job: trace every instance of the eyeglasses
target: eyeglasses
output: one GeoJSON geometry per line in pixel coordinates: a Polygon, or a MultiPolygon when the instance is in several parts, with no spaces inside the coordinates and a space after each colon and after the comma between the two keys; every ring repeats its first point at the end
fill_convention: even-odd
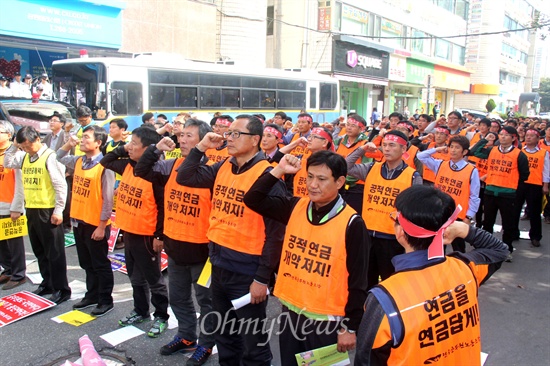
{"type": "Polygon", "coordinates": [[[4,131],[0,131],[0,134],[9,134],[9,132],[4,131]]]}
{"type": "Polygon", "coordinates": [[[51,119],[48,121],[53,122],[62,122],[58,119],[51,119]]]}
{"type": "Polygon", "coordinates": [[[399,212],[397,211],[393,211],[389,213],[389,216],[392,221],[394,221],[394,223],[399,224],[398,220],[399,216],[399,212]]]}
{"type": "Polygon", "coordinates": [[[320,136],[315,135],[311,134],[308,137],[307,135],[307,140],[312,140],[314,138],[322,140],[326,140],[326,139],[320,136]]]}
{"type": "Polygon", "coordinates": [[[227,138],[231,137],[233,139],[238,139],[241,135],[256,136],[257,136],[256,134],[243,132],[239,131],[228,131],[223,133],[223,137],[227,139],[227,138]]]}

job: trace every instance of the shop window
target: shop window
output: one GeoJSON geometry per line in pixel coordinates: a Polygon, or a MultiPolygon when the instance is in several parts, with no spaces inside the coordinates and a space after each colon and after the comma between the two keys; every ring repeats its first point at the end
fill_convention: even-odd
{"type": "Polygon", "coordinates": [[[267,9],[266,22],[267,26],[266,33],[267,36],[270,36],[274,34],[274,6],[268,6],[267,9]]]}

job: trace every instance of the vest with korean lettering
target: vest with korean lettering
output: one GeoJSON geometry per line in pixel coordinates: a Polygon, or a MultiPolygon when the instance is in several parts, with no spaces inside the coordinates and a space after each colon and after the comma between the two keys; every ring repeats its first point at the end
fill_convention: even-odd
{"type": "Polygon", "coordinates": [[[396,179],[385,179],[382,175],[382,167],[383,163],[375,163],[370,170],[366,178],[363,202],[363,208],[362,215],[368,230],[394,235],[394,223],[388,215],[395,210],[395,200],[398,194],[407,188],[411,187],[415,170],[410,167],[406,167],[396,179]]]}
{"type": "Polygon", "coordinates": [[[502,153],[496,145],[491,150],[487,159],[488,165],[486,185],[490,185],[504,188],[517,189],[519,181],[518,158],[521,150],[515,147],[507,153],[502,153]]]}
{"type": "Polygon", "coordinates": [[[79,158],[75,164],[71,203],[70,214],[71,218],[83,221],[89,225],[98,226],[100,222],[101,211],[103,206],[102,185],[102,176],[105,168],[99,163],[90,169],[82,169],[82,158],[79,158]]]}
{"type": "Polygon", "coordinates": [[[302,159],[301,168],[294,176],[293,181],[293,193],[294,197],[304,197],[308,196],[308,192],[306,184],[307,174],[307,170],[306,165],[307,163],[305,159],[302,159]]]}
{"type": "MultiPolygon", "coordinates": [[[[470,149],[481,139],[481,135],[478,131],[477,133],[475,133],[470,141],[470,149]]],[[[467,157],[469,161],[477,166],[477,164],[481,158],[476,157],[472,155],[467,157]]],[[[479,166],[478,169],[479,171],[479,166]]]]}
{"type": "Polygon", "coordinates": [[[460,219],[464,219],[467,213],[469,206],[470,182],[472,173],[474,169],[474,166],[470,164],[466,164],[461,170],[456,171],[451,169],[452,161],[445,161],[441,163],[434,182],[434,187],[450,195],[455,201],[456,205],[460,204],[462,206],[462,210],[458,216],[460,219]]]}
{"type": "Polygon", "coordinates": [[[416,166],[414,160],[419,150],[418,147],[415,146],[411,144],[404,155],[404,159],[403,159],[408,166],[415,170],[416,170],[416,166]]]}
{"type": "Polygon", "coordinates": [[[119,186],[117,196],[117,207],[116,224],[122,230],[136,235],[153,236],[156,228],[158,212],[153,190],[152,183],[145,180],[134,175],[134,170],[131,164],[128,163],[122,175],[122,179],[119,186]]]}
{"type": "Polygon", "coordinates": [[[265,239],[265,228],[263,217],[250,209],[243,202],[244,195],[258,178],[271,165],[265,160],[261,160],[241,174],[233,174],[231,162],[227,159],[220,168],[215,180],[212,204],[207,235],[210,240],[220,245],[239,252],[254,255],[261,255],[265,239]]]}
{"type": "MultiPolygon", "coordinates": [[[[80,150],[80,144],[77,144],[74,149],[74,156],[82,156],[86,154],[80,150]]],[[[76,133],[76,135],[79,141],[81,141],[83,134],[83,129],[86,127],[80,127],[76,133]]]]}
{"type": "Polygon", "coordinates": [[[30,155],[26,153],[22,166],[23,185],[25,197],[25,208],[51,208],[55,207],[55,193],[51,179],[47,169],[46,162],[49,156],[56,153],[54,151],[48,148],[43,153],[35,162],[30,162],[30,155]]]}
{"type": "Polygon", "coordinates": [[[0,202],[9,203],[13,202],[15,191],[15,172],[11,169],[4,167],[4,152],[0,156],[0,202]]]}
{"type": "MultiPolygon", "coordinates": [[[[311,154],[310,150],[306,147],[302,146],[297,146],[289,153],[295,156],[302,156],[302,159],[305,159],[311,155],[311,154]]],[[[292,142],[300,138],[300,133],[295,133],[291,141],[292,142]]]]}
{"type": "Polygon", "coordinates": [[[545,139],[541,139],[539,143],[539,147],[542,149],[544,149],[550,153],[550,143],[549,141],[547,145],[545,139]]]}
{"type": "Polygon", "coordinates": [[[540,149],[534,153],[527,152],[524,148],[523,152],[527,157],[529,162],[529,166],[530,172],[529,177],[524,183],[542,186],[543,182],[543,173],[544,163],[545,157],[548,152],[544,149],[540,149]]]}
{"type": "Polygon", "coordinates": [[[204,188],[196,188],[179,185],[176,181],[177,169],[183,162],[185,158],[179,158],[175,162],[170,176],[165,186],[164,203],[164,234],[168,237],[174,240],[206,245],[209,241],[206,234],[209,226],[209,217],[211,209],[211,196],[210,189],[204,188]]]}
{"type": "MultiPolygon", "coordinates": [[[[358,148],[364,145],[369,141],[365,140],[361,140],[354,144],[350,147],[345,146],[343,139],[342,140],[338,146],[336,153],[346,158],[350,153],[354,151],[358,148]]],[[[356,162],[356,164],[361,164],[362,162],[362,157],[361,155],[356,162]]],[[[360,184],[364,184],[364,180],[359,180],[355,183],[360,184]]]]}
{"type": "MultiPolygon", "coordinates": [[[[424,164],[423,175],[423,180],[426,181],[431,182],[435,182],[436,174],[425,165],[424,164]]],[[[444,161],[448,161],[450,158],[449,153],[436,152],[430,156],[435,159],[443,160],[444,161]]],[[[430,149],[436,147],[434,142],[433,142],[429,144],[428,149],[430,149]]]]}
{"type": "Polygon", "coordinates": [[[313,225],[308,217],[310,198],[301,198],[293,209],[286,229],[277,280],[274,291],[274,295],[296,307],[308,312],[325,315],[344,316],[348,297],[348,275],[346,263],[346,230],[353,216],[358,214],[346,203],[335,216],[319,225],[313,225]]]}
{"type": "Polygon", "coordinates": [[[165,160],[173,159],[177,159],[182,158],[181,150],[178,148],[175,149],[171,151],[165,151],[165,160]]]}
{"type": "MultiPolygon", "coordinates": [[[[394,339],[387,363],[389,365],[415,365],[430,364],[453,365],[480,365],[481,344],[479,318],[479,308],[477,299],[478,281],[474,275],[475,271],[486,271],[486,267],[473,269],[459,259],[448,256],[443,262],[420,269],[395,273],[378,285],[394,302],[398,310],[395,315],[404,330],[404,337],[394,339]]],[[[372,348],[378,348],[393,338],[387,315],[381,324],[372,348]]]]}
{"type": "Polygon", "coordinates": [[[208,149],[205,153],[205,154],[212,163],[216,163],[220,162],[229,157],[230,157],[227,147],[223,147],[225,148],[219,150],[214,148],[215,149],[208,149]]]}

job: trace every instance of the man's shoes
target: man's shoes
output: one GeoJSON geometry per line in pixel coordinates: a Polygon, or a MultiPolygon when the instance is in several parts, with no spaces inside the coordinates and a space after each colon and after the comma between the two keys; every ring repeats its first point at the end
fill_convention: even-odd
{"type": "Polygon", "coordinates": [[[134,324],[141,323],[148,319],[150,317],[144,317],[138,314],[134,311],[132,311],[128,316],[122,319],[118,322],[120,326],[129,326],[134,324]]]}
{"type": "Polygon", "coordinates": [[[509,253],[505,261],[511,263],[513,259],[511,252],[510,255],[509,253]]]}
{"type": "Polygon", "coordinates": [[[39,296],[43,296],[45,295],[52,294],[53,292],[53,290],[40,285],[33,293],[39,296]]]}
{"type": "Polygon", "coordinates": [[[167,320],[163,319],[159,317],[156,317],[152,326],[147,335],[152,338],[156,338],[167,329],[167,320]]]}
{"type": "Polygon", "coordinates": [[[540,247],[541,244],[539,240],[533,240],[531,241],[533,246],[536,247],[540,247]]]}
{"type": "Polygon", "coordinates": [[[66,291],[56,290],[49,299],[50,301],[54,302],[59,305],[60,304],[70,299],[71,295],[71,293],[70,291],[66,291]]]}
{"type": "Polygon", "coordinates": [[[197,345],[195,341],[189,341],[180,337],[176,335],[173,340],[169,343],[161,347],[160,352],[161,355],[171,355],[178,352],[185,353],[193,352],[197,349],[197,345]]]}
{"type": "Polygon", "coordinates": [[[544,217],[544,221],[546,224],[550,224],[550,216],[546,216],[548,217],[544,217]]]}
{"type": "Polygon", "coordinates": [[[84,309],[97,305],[98,302],[85,297],[73,305],[73,310],[80,310],[84,309]]]}
{"type": "Polygon", "coordinates": [[[91,315],[96,317],[100,317],[106,314],[112,310],[113,310],[114,306],[113,304],[104,304],[102,305],[98,305],[91,311],[91,315]]]}
{"type": "Polygon", "coordinates": [[[193,354],[188,360],[186,364],[188,366],[199,366],[204,364],[210,356],[212,353],[212,348],[208,349],[199,345],[193,354]]]}
{"type": "Polygon", "coordinates": [[[11,280],[6,283],[2,288],[4,290],[10,290],[16,287],[25,283],[26,283],[26,278],[24,278],[18,281],[13,281],[11,280]]]}
{"type": "Polygon", "coordinates": [[[6,275],[2,274],[1,276],[0,274],[0,284],[3,284],[8,282],[11,278],[11,276],[10,275],[6,275]]]}

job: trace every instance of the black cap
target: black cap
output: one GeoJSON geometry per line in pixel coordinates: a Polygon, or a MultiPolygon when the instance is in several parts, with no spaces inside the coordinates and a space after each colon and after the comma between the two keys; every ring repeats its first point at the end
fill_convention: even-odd
{"type": "Polygon", "coordinates": [[[25,79],[32,79],[32,75],[30,74],[26,74],[25,77],[25,79]]]}
{"type": "Polygon", "coordinates": [[[48,76],[46,73],[45,74],[44,72],[41,76],[42,79],[46,78],[47,80],[48,76]]]}
{"type": "Polygon", "coordinates": [[[0,76],[0,81],[7,81],[7,78],[5,76],[1,75],[0,76]]]}
{"type": "Polygon", "coordinates": [[[19,72],[17,72],[13,75],[16,76],[21,76],[21,73],[19,72]]]}

